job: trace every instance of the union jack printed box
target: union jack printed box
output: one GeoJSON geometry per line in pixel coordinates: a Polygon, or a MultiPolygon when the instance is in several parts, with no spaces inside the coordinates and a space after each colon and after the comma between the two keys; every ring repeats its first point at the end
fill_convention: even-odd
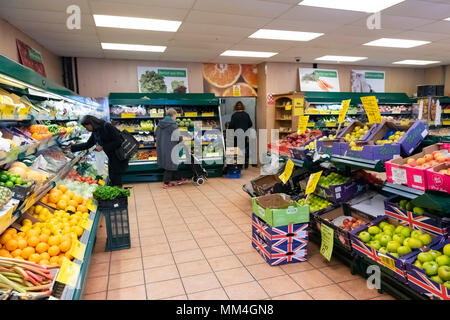
{"type": "MultiPolygon", "coordinates": [[[[424,270],[420,269],[413,264],[417,258],[417,254],[415,256],[407,260],[407,273],[408,285],[413,289],[427,296],[432,299],[437,298],[443,300],[450,300],[450,289],[445,287],[445,286],[434,281],[425,274],[424,270]]],[[[444,242],[431,246],[431,249],[441,251],[445,245],[450,243],[448,239],[444,242]]]]}
{"type": "Polygon", "coordinates": [[[400,224],[405,225],[412,229],[416,229],[428,233],[439,235],[444,235],[448,234],[450,227],[450,218],[441,218],[434,216],[432,217],[427,215],[427,211],[422,215],[415,214],[414,212],[405,210],[399,207],[399,202],[402,198],[398,196],[393,196],[388,198],[384,201],[385,207],[385,214],[390,217],[400,222],[400,224]]]}
{"type": "Polygon", "coordinates": [[[253,214],[252,221],[252,245],[270,265],[281,265],[289,263],[302,262],[307,260],[308,227],[308,223],[298,224],[291,224],[286,226],[276,227],[272,227],[253,214]]]}
{"type": "MultiPolygon", "coordinates": [[[[407,260],[421,252],[426,251],[425,246],[419,249],[415,249],[410,253],[402,256],[398,258],[396,258],[388,253],[384,254],[380,253],[375,249],[369,246],[365,243],[358,237],[359,233],[368,229],[368,226],[364,226],[364,227],[353,230],[350,233],[352,249],[355,254],[361,256],[365,256],[381,265],[388,266],[382,260],[386,257],[393,260],[395,264],[392,264],[390,269],[394,272],[394,276],[400,281],[407,284],[407,275],[406,262],[407,260]]],[[[395,226],[399,225],[398,221],[391,218],[387,216],[383,216],[377,221],[379,222],[377,225],[383,221],[385,221],[395,226]]],[[[442,241],[443,237],[441,236],[431,234],[432,238],[432,241],[429,246],[432,246],[442,241]]]]}

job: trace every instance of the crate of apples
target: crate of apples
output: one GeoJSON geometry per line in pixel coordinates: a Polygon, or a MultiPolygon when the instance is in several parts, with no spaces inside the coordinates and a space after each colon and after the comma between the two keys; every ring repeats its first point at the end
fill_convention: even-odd
{"type": "Polygon", "coordinates": [[[358,219],[354,217],[350,218],[352,219],[348,218],[344,219],[342,223],[339,227],[344,230],[349,231],[360,227],[361,226],[366,224],[366,222],[360,219],[358,219]]]}

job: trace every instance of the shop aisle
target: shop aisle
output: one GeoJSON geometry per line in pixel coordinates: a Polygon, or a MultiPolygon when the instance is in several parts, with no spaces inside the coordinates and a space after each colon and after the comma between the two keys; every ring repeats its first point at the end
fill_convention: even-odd
{"type": "Polygon", "coordinates": [[[308,249],[309,261],[271,268],[251,246],[251,202],[249,197],[242,189],[242,184],[259,175],[259,169],[253,168],[243,172],[242,179],[213,178],[200,188],[189,184],[163,191],[160,183],[134,184],[132,191],[129,208],[132,249],[113,252],[104,252],[106,237],[104,221],[100,228],[86,283],[83,299],[199,299],[203,300],[224,299],[293,299],[297,300],[320,299],[393,299],[387,294],[380,295],[376,290],[367,289],[364,278],[350,274],[349,268],[333,258],[329,264],[320,254],[316,244],[310,243],[308,249]]]}

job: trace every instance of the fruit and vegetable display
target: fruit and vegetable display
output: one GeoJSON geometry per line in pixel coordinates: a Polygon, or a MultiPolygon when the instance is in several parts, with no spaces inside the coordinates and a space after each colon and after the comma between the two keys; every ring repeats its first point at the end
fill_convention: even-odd
{"type": "Polygon", "coordinates": [[[423,270],[428,277],[439,284],[443,284],[446,288],[450,289],[450,244],[446,244],[442,249],[442,251],[436,250],[431,250],[424,252],[419,253],[416,259],[413,264],[418,268],[423,270]]]}
{"type": "Polygon", "coordinates": [[[75,170],[71,170],[66,177],[66,179],[71,180],[77,182],[83,182],[89,184],[97,184],[97,180],[93,178],[90,175],[86,176],[81,175],[75,170]]]}
{"type": "Polygon", "coordinates": [[[353,217],[348,217],[347,219],[346,217],[338,227],[346,231],[352,231],[352,230],[360,227],[361,226],[366,225],[366,223],[364,220],[353,217]]]}
{"type": "Polygon", "coordinates": [[[144,144],[151,144],[155,142],[155,139],[153,135],[149,134],[146,134],[142,135],[134,135],[134,137],[139,143],[144,144]]]}
{"type": "Polygon", "coordinates": [[[156,149],[150,150],[151,149],[147,150],[139,150],[135,158],[132,159],[135,160],[150,160],[148,159],[153,158],[157,157],[157,154],[156,149]]]}
{"type": "Polygon", "coordinates": [[[398,204],[400,208],[407,211],[411,211],[415,213],[415,214],[422,215],[424,214],[424,209],[420,207],[414,206],[411,201],[405,200],[407,199],[401,199],[398,204]]]}
{"type": "Polygon", "coordinates": [[[383,221],[379,225],[370,227],[365,231],[360,232],[358,236],[362,241],[379,252],[384,254],[387,253],[397,258],[412,252],[414,250],[430,244],[432,241],[432,236],[419,230],[413,230],[408,227],[400,225],[396,226],[393,224],[383,221]]]}
{"type": "Polygon", "coordinates": [[[64,185],[59,185],[58,187],[53,189],[41,199],[42,203],[50,207],[61,210],[73,212],[80,212],[84,213],[89,212],[86,205],[87,199],[76,193],[70,190],[64,185]]]}
{"type": "Polygon", "coordinates": [[[284,148],[298,147],[306,144],[315,139],[322,134],[322,132],[318,130],[309,130],[303,134],[293,133],[285,137],[280,141],[278,143],[279,147],[284,148]]]}
{"type": "Polygon", "coordinates": [[[309,205],[310,211],[311,212],[315,212],[326,208],[331,205],[333,203],[321,197],[314,194],[311,194],[308,199],[304,198],[298,200],[298,203],[302,205],[309,205]]]}
{"type": "Polygon", "coordinates": [[[348,133],[344,136],[344,140],[348,142],[354,142],[363,138],[369,130],[369,126],[367,125],[362,126],[364,127],[359,126],[355,126],[351,132],[352,133],[348,133]]]}
{"type": "MultiPolygon", "coordinates": [[[[43,173],[38,172],[32,169],[28,168],[28,166],[21,162],[17,161],[13,162],[8,170],[9,175],[14,175],[19,176],[22,180],[29,181],[34,181],[38,184],[42,184],[44,182],[48,179],[48,175],[43,173]]],[[[16,180],[17,182],[17,177],[16,180]]]]}
{"type": "Polygon", "coordinates": [[[411,107],[409,106],[401,105],[397,106],[393,105],[394,106],[384,105],[378,105],[380,112],[390,112],[394,113],[407,112],[411,112],[411,107]]]}
{"type": "Polygon", "coordinates": [[[12,197],[12,193],[11,190],[5,187],[0,186],[0,209],[1,209],[10,201],[12,197]]]}
{"type": "Polygon", "coordinates": [[[142,106],[131,106],[115,105],[110,108],[110,110],[111,114],[115,115],[128,114],[133,114],[137,116],[144,116],[148,113],[147,112],[146,108],[142,106]]]}
{"type": "Polygon", "coordinates": [[[376,141],[376,142],[377,145],[381,145],[393,143],[397,143],[403,136],[405,133],[404,131],[400,131],[392,130],[388,132],[384,138],[376,141]]]}
{"type": "Polygon", "coordinates": [[[194,125],[194,121],[192,119],[188,118],[177,118],[176,121],[177,126],[180,127],[193,127],[194,125]]]}
{"type": "Polygon", "coordinates": [[[334,172],[332,172],[326,176],[323,175],[319,178],[318,185],[325,188],[329,188],[330,186],[343,184],[349,181],[351,179],[348,177],[346,177],[334,172]]]}
{"type": "Polygon", "coordinates": [[[6,171],[1,171],[0,174],[0,186],[11,188],[15,187],[16,186],[29,186],[33,183],[22,179],[20,175],[16,174],[12,174],[6,171]]]}
{"type": "Polygon", "coordinates": [[[418,158],[410,157],[407,161],[406,167],[407,166],[415,168],[424,169],[430,168],[436,165],[444,163],[448,161],[450,161],[450,157],[449,156],[445,156],[442,152],[438,151],[435,151],[430,154],[426,154],[422,157],[418,158]]]}
{"type": "Polygon", "coordinates": [[[130,195],[130,191],[129,189],[125,189],[119,188],[115,186],[98,186],[96,190],[95,190],[93,194],[95,199],[102,200],[113,200],[117,198],[129,197],[130,195]]]}

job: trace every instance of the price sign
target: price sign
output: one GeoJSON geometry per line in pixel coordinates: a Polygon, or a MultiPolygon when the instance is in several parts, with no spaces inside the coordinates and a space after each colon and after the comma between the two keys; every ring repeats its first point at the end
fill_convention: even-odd
{"type": "Polygon", "coordinates": [[[72,245],[69,251],[69,254],[81,261],[83,261],[86,249],[86,245],[82,243],[78,240],[72,240],[72,245]]]}
{"type": "Polygon", "coordinates": [[[308,123],[307,127],[315,127],[315,123],[313,122],[309,123],[308,123]]]}
{"type": "Polygon", "coordinates": [[[136,118],[136,114],[132,113],[122,113],[121,116],[121,118],[136,118]]]}
{"type": "Polygon", "coordinates": [[[410,121],[411,120],[402,120],[400,123],[400,125],[405,126],[405,125],[409,125],[410,121]]]}
{"type": "Polygon", "coordinates": [[[379,110],[377,100],[375,96],[368,96],[366,97],[361,97],[361,100],[363,104],[366,113],[369,121],[369,124],[374,123],[381,123],[382,119],[381,120],[381,115],[379,110]]]}
{"type": "Polygon", "coordinates": [[[105,185],[105,181],[104,181],[101,179],[99,179],[98,182],[99,185],[104,186],[105,185]]]}
{"type": "Polygon", "coordinates": [[[75,287],[77,282],[80,271],[81,266],[78,264],[67,259],[64,259],[59,272],[56,278],[56,281],[67,285],[73,287],[75,287]]]}
{"type": "Polygon", "coordinates": [[[157,157],[149,157],[149,160],[152,161],[156,161],[157,159],[157,157]]]}
{"type": "Polygon", "coordinates": [[[320,171],[310,175],[308,182],[306,187],[305,194],[310,194],[314,192],[316,188],[318,182],[321,176],[323,171],[320,171]]]}
{"type": "Polygon", "coordinates": [[[202,115],[202,117],[214,117],[214,112],[203,112],[202,115]]]}
{"type": "Polygon", "coordinates": [[[90,211],[95,213],[97,210],[97,206],[92,203],[87,205],[88,210],[90,210],[90,211]]]}
{"type": "Polygon", "coordinates": [[[15,107],[12,105],[3,105],[2,112],[2,119],[8,120],[12,120],[14,119],[15,107]]]}
{"type": "Polygon", "coordinates": [[[279,177],[283,184],[286,184],[287,182],[290,178],[292,174],[294,166],[294,164],[291,159],[288,159],[288,161],[286,163],[284,171],[279,177]]]}
{"type": "Polygon", "coordinates": [[[24,108],[19,108],[18,111],[18,118],[19,120],[23,120],[27,118],[30,110],[30,107],[22,107],[24,108]]]}
{"type": "Polygon", "coordinates": [[[328,122],[327,124],[326,122],[326,127],[336,127],[336,122],[328,122]]]}
{"type": "Polygon", "coordinates": [[[240,85],[233,85],[233,96],[241,96],[241,92],[240,85]]]}
{"type": "Polygon", "coordinates": [[[388,257],[381,254],[379,254],[379,257],[382,264],[392,270],[395,271],[395,263],[394,259],[388,257]]]}
{"type": "Polygon", "coordinates": [[[80,220],[79,225],[84,229],[89,231],[90,230],[91,230],[93,222],[89,218],[89,216],[83,216],[80,220]]]}
{"type": "Polygon", "coordinates": [[[299,116],[298,129],[298,134],[302,134],[306,132],[306,130],[309,120],[309,116],[299,116]]]}
{"type": "Polygon", "coordinates": [[[320,253],[329,261],[331,260],[332,252],[333,252],[334,236],[334,230],[325,224],[321,223],[321,244],[320,253]]]}
{"type": "Polygon", "coordinates": [[[198,115],[198,113],[196,112],[185,112],[184,115],[184,117],[197,117],[198,115]]]}
{"type": "Polygon", "coordinates": [[[292,110],[292,105],[291,104],[287,104],[286,106],[285,104],[285,110],[288,111],[292,110]]]}
{"type": "Polygon", "coordinates": [[[295,98],[294,101],[294,116],[303,116],[304,114],[304,98],[295,98]]]}
{"type": "Polygon", "coordinates": [[[350,105],[351,99],[347,99],[349,100],[343,100],[341,104],[342,104],[342,107],[340,111],[339,112],[338,123],[343,123],[345,119],[348,109],[350,105]]]}

